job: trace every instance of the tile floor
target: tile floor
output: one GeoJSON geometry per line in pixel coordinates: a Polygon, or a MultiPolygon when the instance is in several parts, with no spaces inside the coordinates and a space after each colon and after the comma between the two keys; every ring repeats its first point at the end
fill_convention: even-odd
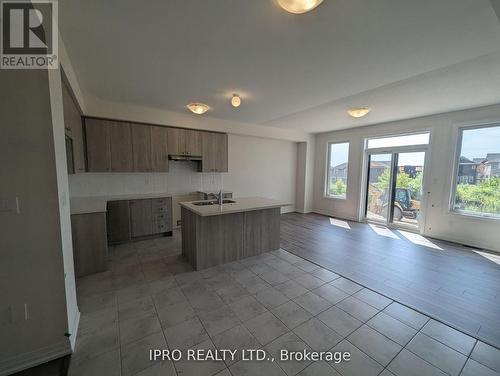
{"type": "Polygon", "coordinates": [[[79,306],[82,313],[76,348],[70,368],[70,376],[120,375],[127,376],[162,375],[205,376],[297,375],[304,376],[339,375],[368,376],[372,375],[395,376],[427,375],[480,376],[500,375],[500,351],[389,299],[283,250],[273,252],[197,272],[180,256],[180,236],[143,241],[110,248],[110,271],[77,280],[79,306]],[[150,362],[148,358],[149,348],[197,348],[201,349],[246,348],[263,349],[271,356],[276,356],[281,348],[345,351],[351,351],[351,361],[338,364],[322,362],[288,362],[210,361],[150,362]]]}

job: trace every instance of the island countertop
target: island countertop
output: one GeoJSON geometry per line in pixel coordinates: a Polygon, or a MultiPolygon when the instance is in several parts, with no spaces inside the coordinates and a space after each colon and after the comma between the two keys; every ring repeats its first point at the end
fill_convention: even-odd
{"type": "Polygon", "coordinates": [[[234,213],[283,207],[288,206],[292,204],[272,199],[260,197],[245,197],[241,198],[234,198],[235,203],[230,203],[219,205],[218,204],[199,206],[193,204],[198,201],[185,202],[181,202],[180,205],[198,215],[203,216],[210,216],[234,213]]]}

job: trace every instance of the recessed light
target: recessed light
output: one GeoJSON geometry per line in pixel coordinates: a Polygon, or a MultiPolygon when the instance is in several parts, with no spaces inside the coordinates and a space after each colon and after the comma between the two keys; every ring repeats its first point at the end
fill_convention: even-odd
{"type": "Polygon", "coordinates": [[[362,107],[360,108],[352,108],[348,110],[347,111],[350,116],[356,118],[360,118],[366,116],[371,110],[370,108],[366,107],[362,107]]]}
{"type": "Polygon", "coordinates": [[[241,103],[241,99],[237,94],[233,94],[232,98],[231,99],[231,103],[233,107],[239,107],[241,103]]]}
{"type": "Polygon", "coordinates": [[[200,115],[205,113],[209,110],[209,106],[205,104],[201,103],[190,103],[186,106],[192,113],[200,115]]]}
{"type": "Polygon", "coordinates": [[[285,10],[291,13],[296,14],[300,14],[308,12],[312,10],[321,4],[324,0],[277,0],[278,4],[285,10]]]}

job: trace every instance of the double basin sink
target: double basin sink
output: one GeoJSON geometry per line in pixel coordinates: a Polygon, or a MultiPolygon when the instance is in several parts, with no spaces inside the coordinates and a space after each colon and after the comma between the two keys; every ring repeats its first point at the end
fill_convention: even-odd
{"type": "MultiPolygon", "coordinates": [[[[193,205],[198,206],[217,205],[217,200],[208,200],[204,201],[192,202],[193,205]]],[[[228,204],[235,203],[236,201],[228,199],[223,199],[222,204],[228,204]]]]}

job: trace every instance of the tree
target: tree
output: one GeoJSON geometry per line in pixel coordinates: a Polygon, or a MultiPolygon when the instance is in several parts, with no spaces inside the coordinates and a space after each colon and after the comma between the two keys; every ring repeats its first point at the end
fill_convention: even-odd
{"type": "Polygon", "coordinates": [[[334,181],[334,179],[330,180],[329,189],[329,194],[337,196],[344,195],[346,194],[346,185],[342,180],[338,180],[334,181]]]}
{"type": "Polygon", "coordinates": [[[458,184],[456,192],[455,207],[459,209],[484,213],[496,214],[500,214],[500,177],[494,177],[475,185],[471,184],[458,184]]]}
{"type": "MultiPolygon", "coordinates": [[[[409,189],[412,200],[413,199],[419,200],[421,195],[422,183],[422,172],[417,173],[414,179],[408,174],[404,172],[400,171],[397,175],[396,182],[396,188],[409,189]]],[[[378,178],[377,183],[374,183],[375,187],[383,191],[388,189],[390,185],[390,169],[385,169],[382,174],[378,178]]]]}

